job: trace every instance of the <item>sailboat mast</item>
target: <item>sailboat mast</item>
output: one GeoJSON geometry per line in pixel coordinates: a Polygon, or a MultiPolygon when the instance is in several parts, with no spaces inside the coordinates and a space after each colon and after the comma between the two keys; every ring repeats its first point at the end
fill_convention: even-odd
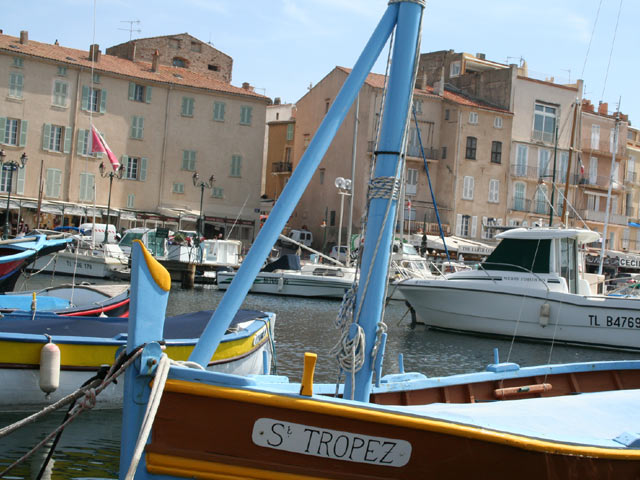
{"type": "Polygon", "coordinates": [[[568,164],[567,167],[564,191],[563,206],[561,216],[561,222],[566,225],[567,222],[565,222],[566,210],[568,198],[568,194],[570,179],[570,174],[572,166],[572,157],[574,149],[575,135],[576,128],[577,122],[577,115],[579,107],[579,101],[580,100],[576,99],[574,106],[573,118],[569,148],[568,164]]]}
{"type": "Polygon", "coordinates": [[[614,133],[614,141],[611,164],[607,198],[602,243],[598,273],[600,275],[602,274],[604,257],[605,255],[605,249],[607,237],[607,232],[610,213],[611,196],[612,190],[613,176],[615,169],[616,152],[618,147],[618,135],[620,118],[619,111],[616,114],[614,133]]]}

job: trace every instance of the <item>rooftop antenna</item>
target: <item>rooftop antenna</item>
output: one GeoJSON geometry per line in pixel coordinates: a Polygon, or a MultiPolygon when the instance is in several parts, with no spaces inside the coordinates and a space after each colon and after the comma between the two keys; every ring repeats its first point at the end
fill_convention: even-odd
{"type": "Polygon", "coordinates": [[[132,40],[132,36],[133,32],[139,33],[143,30],[134,28],[134,23],[136,26],[141,23],[140,20],[131,20],[129,21],[120,21],[120,23],[127,23],[129,24],[129,28],[119,28],[119,30],[129,31],[130,35],[130,41],[132,40]]]}

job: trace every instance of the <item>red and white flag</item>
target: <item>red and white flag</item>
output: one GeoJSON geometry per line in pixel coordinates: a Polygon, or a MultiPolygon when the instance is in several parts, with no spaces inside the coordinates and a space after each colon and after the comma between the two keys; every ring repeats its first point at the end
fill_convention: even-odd
{"type": "Polygon", "coordinates": [[[412,203],[411,205],[411,200],[408,200],[407,203],[407,208],[410,212],[411,211],[412,203]]]}
{"type": "Polygon", "coordinates": [[[105,140],[103,136],[98,132],[96,128],[92,124],[92,146],[91,153],[105,153],[109,159],[115,172],[120,166],[120,164],[115,154],[111,150],[105,140]]]}

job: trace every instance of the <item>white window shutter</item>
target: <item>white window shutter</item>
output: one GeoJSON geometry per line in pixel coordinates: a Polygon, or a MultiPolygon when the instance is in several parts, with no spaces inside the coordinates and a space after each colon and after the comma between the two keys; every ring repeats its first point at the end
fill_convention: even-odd
{"type": "Polygon", "coordinates": [[[481,238],[485,239],[489,238],[488,229],[488,217],[484,216],[482,218],[482,223],[481,238]]]}
{"type": "Polygon", "coordinates": [[[456,231],[456,236],[460,236],[461,234],[462,215],[463,214],[457,214],[456,219],[456,228],[455,233],[456,231]]]}
{"type": "Polygon", "coordinates": [[[21,195],[24,194],[25,176],[25,171],[27,167],[22,168],[18,169],[17,181],[16,188],[16,193],[21,195]]]}
{"type": "Polygon", "coordinates": [[[476,237],[477,233],[477,216],[473,216],[472,218],[471,233],[471,237],[474,238],[476,237]]]}

